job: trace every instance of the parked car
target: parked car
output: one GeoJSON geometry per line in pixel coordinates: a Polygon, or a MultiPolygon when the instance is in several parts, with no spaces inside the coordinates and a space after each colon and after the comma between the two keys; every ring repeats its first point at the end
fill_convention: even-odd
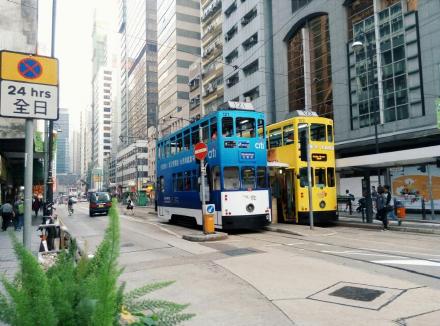
{"type": "Polygon", "coordinates": [[[96,214],[103,214],[108,215],[108,212],[112,204],[110,195],[106,192],[95,192],[90,194],[89,209],[89,216],[91,217],[95,215],[96,214]]]}

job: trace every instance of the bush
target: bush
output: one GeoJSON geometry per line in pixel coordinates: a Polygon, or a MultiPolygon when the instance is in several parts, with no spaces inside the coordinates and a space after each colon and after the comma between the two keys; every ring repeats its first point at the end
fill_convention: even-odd
{"type": "Polygon", "coordinates": [[[14,235],[11,235],[15,252],[20,262],[20,270],[12,283],[3,276],[2,281],[8,295],[0,293],[0,320],[13,326],[42,325],[94,325],[105,326],[121,324],[148,325],[175,325],[194,316],[190,314],[181,313],[189,305],[182,305],[167,301],[159,300],[142,299],[146,294],[172,284],[174,282],[162,282],[147,285],[124,294],[124,284],[118,286],[118,278],[122,272],[116,263],[119,255],[119,216],[115,199],[109,214],[109,225],[106,230],[104,238],[98,247],[93,258],[83,257],[77,262],[75,261],[76,249],[76,243],[73,241],[68,251],[60,254],[55,264],[45,273],[34,256],[19,243],[14,235]]]}

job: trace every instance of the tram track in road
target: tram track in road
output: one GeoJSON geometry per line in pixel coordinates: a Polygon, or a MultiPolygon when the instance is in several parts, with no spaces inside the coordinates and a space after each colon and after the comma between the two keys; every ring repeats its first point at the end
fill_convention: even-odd
{"type": "MultiPolygon", "coordinates": [[[[397,255],[391,251],[368,248],[361,248],[353,246],[330,243],[330,242],[308,239],[303,236],[299,236],[279,234],[275,232],[268,231],[259,234],[263,235],[268,234],[274,238],[278,237],[284,239],[298,240],[299,242],[317,245],[318,246],[335,247],[345,249],[344,251],[339,250],[339,252],[335,250],[321,249],[316,249],[300,244],[284,243],[284,241],[278,241],[245,235],[236,235],[237,237],[274,244],[280,244],[288,248],[309,252],[320,255],[329,256],[352,261],[369,264],[376,266],[405,272],[428,278],[432,280],[440,281],[440,273],[437,275],[422,271],[419,271],[414,268],[398,266],[395,266],[391,264],[377,262],[377,259],[371,260],[359,258],[347,255],[349,253],[360,253],[359,256],[366,255],[367,257],[371,257],[370,255],[378,257],[385,255],[389,258],[392,257],[397,260],[402,259],[402,261],[407,260],[426,262],[438,263],[439,259],[429,259],[408,255],[403,252],[399,255],[397,255]]],[[[408,264],[408,266],[413,266],[415,265],[408,264]]]]}

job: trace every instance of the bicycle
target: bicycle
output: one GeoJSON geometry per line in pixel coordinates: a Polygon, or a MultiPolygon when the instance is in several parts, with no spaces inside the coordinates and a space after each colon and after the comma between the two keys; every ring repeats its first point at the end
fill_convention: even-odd
{"type": "Polygon", "coordinates": [[[74,211],[73,207],[68,207],[68,215],[71,216],[73,215],[74,211]]]}

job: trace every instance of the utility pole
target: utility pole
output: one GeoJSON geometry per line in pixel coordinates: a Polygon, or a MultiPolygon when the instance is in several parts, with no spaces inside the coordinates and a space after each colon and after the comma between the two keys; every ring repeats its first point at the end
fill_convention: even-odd
{"type": "MultiPolygon", "coordinates": [[[[53,121],[49,119],[48,126],[48,156],[47,154],[48,161],[46,161],[47,167],[47,179],[46,192],[47,190],[46,197],[46,208],[48,203],[53,203],[53,167],[52,163],[53,157],[53,142],[54,144],[53,135],[53,121]]],[[[55,57],[55,40],[56,18],[56,0],[52,0],[52,18],[51,53],[51,57],[55,57]]],[[[44,214],[51,215],[53,209],[47,210],[44,214]]]]}
{"type": "Polygon", "coordinates": [[[309,209],[309,217],[310,229],[313,230],[314,228],[313,204],[312,182],[311,165],[311,158],[310,137],[310,128],[308,124],[306,125],[307,137],[307,167],[308,187],[309,209]]]}

